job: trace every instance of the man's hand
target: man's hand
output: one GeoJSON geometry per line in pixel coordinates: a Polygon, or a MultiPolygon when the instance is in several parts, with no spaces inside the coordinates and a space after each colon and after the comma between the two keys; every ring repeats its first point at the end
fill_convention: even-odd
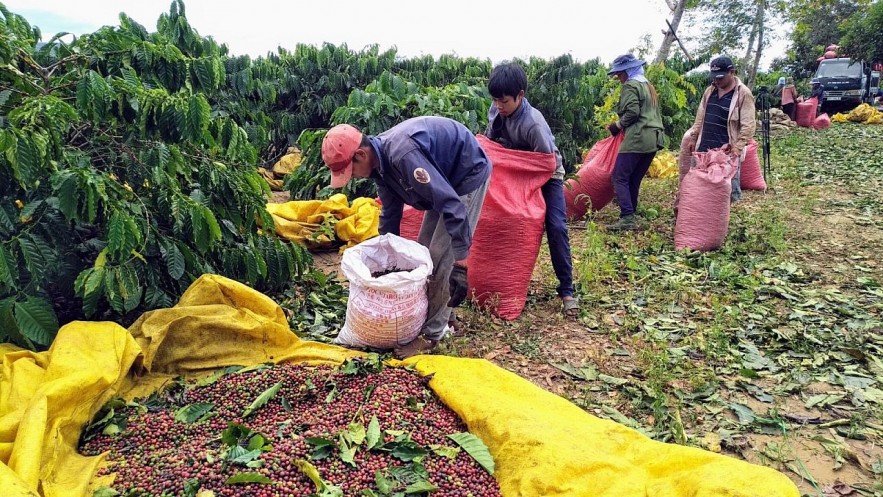
{"type": "Polygon", "coordinates": [[[450,299],[447,305],[452,308],[458,307],[465,299],[468,292],[467,269],[461,265],[455,264],[452,270],[449,278],[450,294],[450,299]]]}
{"type": "Polygon", "coordinates": [[[612,136],[616,136],[621,130],[615,122],[610,124],[607,127],[608,131],[610,132],[612,136]]]}

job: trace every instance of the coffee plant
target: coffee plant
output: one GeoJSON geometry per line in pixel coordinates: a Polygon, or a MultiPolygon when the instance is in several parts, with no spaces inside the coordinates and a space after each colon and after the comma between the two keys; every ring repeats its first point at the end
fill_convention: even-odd
{"type": "MultiPolygon", "coordinates": [[[[345,105],[338,108],[332,116],[332,125],[343,123],[352,124],[367,134],[376,135],[411,117],[437,115],[448,117],[463,123],[475,133],[483,132],[487,124],[487,112],[491,101],[485,86],[471,86],[464,83],[453,84],[442,87],[424,87],[389,72],[385,72],[363,90],[357,89],[351,93],[345,105]]],[[[299,147],[304,153],[302,164],[286,181],[285,188],[291,191],[291,198],[324,198],[336,192],[329,187],[330,174],[321,159],[321,144],[325,129],[301,133],[299,147]]],[[[364,179],[351,182],[343,192],[351,198],[359,196],[377,196],[373,181],[364,179]]]]}
{"type": "Polygon", "coordinates": [[[49,345],[60,322],[86,317],[131,321],[144,310],[170,306],[194,279],[204,273],[221,273],[267,291],[283,289],[311,263],[308,252],[269,235],[274,223],[264,207],[269,189],[254,167],[258,154],[245,128],[212,105],[225,82],[224,47],[197,34],[186,22],[183,3],[173,2],[170,12],[160,17],[154,34],[121,13],[119,27],[107,27],[68,43],[57,37],[39,47],[40,31],[0,4],[0,245],[0,328],[4,339],[33,349],[49,345]]]}
{"type": "Polygon", "coordinates": [[[492,475],[495,463],[481,440],[467,432],[462,421],[436,398],[426,384],[427,380],[414,372],[399,368],[385,368],[375,354],[365,359],[349,361],[339,368],[292,365],[263,366],[240,371],[231,368],[189,387],[181,384],[142,400],[126,403],[119,400],[110,402],[83,433],[80,451],[87,456],[107,453],[108,466],[101,474],[115,473],[113,485],[98,491],[109,495],[148,496],[195,495],[202,491],[212,491],[217,496],[331,496],[356,495],[367,497],[416,495],[449,496],[499,496],[499,487],[492,475]]]}

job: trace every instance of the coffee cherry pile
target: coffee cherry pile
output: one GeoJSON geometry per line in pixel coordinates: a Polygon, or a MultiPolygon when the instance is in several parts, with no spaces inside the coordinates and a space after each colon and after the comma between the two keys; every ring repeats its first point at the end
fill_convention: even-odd
{"type": "Polygon", "coordinates": [[[108,467],[102,474],[115,473],[112,489],[124,496],[194,496],[203,491],[213,491],[216,497],[397,496],[401,495],[462,496],[500,496],[497,480],[449,436],[467,431],[458,416],[437,399],[419,374],[402,368],[363,368],[362,363],[352,362],[338,368],[286,364],[227,374],[212,381],[186,387],[179,384],[147,399],[101,411],[81,441],[80,452],[88,456],[108,452],[108,467]]]}

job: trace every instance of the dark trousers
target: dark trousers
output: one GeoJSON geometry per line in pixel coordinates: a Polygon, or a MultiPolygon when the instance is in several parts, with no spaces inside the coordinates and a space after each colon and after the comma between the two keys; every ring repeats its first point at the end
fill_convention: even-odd
{"type": "Polygon", "coordinates": [[[794,120],[795,116],[795,103],[790,103],[788,104],[783,104],[782,109],[785,114],[788,115],[789,119],[794,120]]]}
{"type": "Polygon", "coordinates": [[[574,290],[572,276],[572,262],[566,215],[563,179],[551,179],[543,185],[541,191],[546,204],[545,227],[553,269],[560,284],[556,290],[560,297],[573,296],[574,290]]]}
{"type": "Polygon", "coordinates": [[[638,204],[638,198],[641,181],[646,174],[655,155],[655,152],[645,153],[638,153],[622,152],[617,155],[612,178],[615,194],[621,211],[620,217],[630,216],[634,214],[638,204]]]}

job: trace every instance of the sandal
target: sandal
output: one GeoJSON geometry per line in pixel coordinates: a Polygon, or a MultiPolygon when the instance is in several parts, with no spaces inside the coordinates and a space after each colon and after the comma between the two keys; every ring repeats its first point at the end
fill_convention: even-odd
{"type": "Polygon", "coordinates": [[[428,340],[421,335],[416,338],[407,344],[395,347],[394,354],[397,359],[406,359],[413,356],[429,352],[437,346],[438,342],[437,340],[428,340]]]}
{"type": "Polygon", "coordinates": [[[580,309],[579,306],[579,299],[575,298],[563,299],[563,304],[562,313],[567,317],[573,318],[578,317],[580,309]]]}

